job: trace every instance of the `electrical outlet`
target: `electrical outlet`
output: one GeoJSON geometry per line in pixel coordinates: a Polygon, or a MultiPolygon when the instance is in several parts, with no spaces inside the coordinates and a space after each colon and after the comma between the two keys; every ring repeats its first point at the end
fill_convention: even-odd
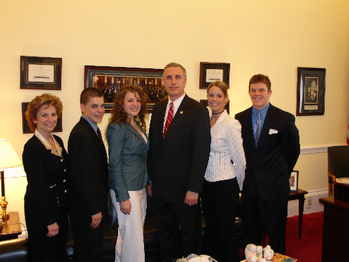
{"type": "Polygon", "coordinates": [[[307,205],[310,206],[311,206],[312,202],[312,197],[308,197],[307,200],[307,205]]]}
{"type": "Polygon", "coordinates": [[[309,210],[311,209],[312,201],[312,197],[307,197],[307,208],[306,206],[307,210],[309,210]]]}

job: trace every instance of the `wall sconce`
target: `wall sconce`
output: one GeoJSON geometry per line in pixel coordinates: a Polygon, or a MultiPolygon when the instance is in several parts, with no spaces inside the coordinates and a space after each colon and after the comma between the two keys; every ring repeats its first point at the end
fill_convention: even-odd
{"type": "Polygon", "coordinates": [[[2,209],[2,211],[0,214],[0,229],[2,229],[2,221],[6,220],[8,217],[6,210],[8,202],[6,201],[5,192],[5,182],[4,169],[16,167],[22,165],[22,163],[18,156],[7,139],[0,139],[0,162],[1,190],[1,196],[0,205],[2,209]]]}

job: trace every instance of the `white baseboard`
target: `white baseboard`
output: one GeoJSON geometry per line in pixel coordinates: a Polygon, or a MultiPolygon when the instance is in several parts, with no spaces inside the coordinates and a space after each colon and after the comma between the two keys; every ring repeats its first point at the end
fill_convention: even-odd
{"type": "MultiPolygon", "coordinates": [[[[327,189],[312,190],[308,192],[309,193],[305,195],[304,210],[304,214],[308,214],[318,212],[322,212],[323,210],[323,205],[319,203],[319,199],[328,196],[328,189],[326,188],[327,189]]],[[[297,216],[298,216],[298,202],[300,202],[296,200],[294,201],[289,201],[288,204],[288,217],[297,216]]]]}

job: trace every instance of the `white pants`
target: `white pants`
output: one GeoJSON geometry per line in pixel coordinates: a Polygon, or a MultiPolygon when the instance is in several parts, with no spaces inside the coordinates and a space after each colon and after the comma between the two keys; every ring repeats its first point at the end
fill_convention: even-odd
{"type": "Polygon", "coordinates": [[[131,206],[131,211],[129,215],[123,214],[120,209],[120,202],[117,202],[115,198],[115,194],[114,190],[110,190],[110,194],[113,205],[117,212],[118,218],[118,236],[116,244],[115,253],[115,262],[144,262],[145,260],[144,248],[143,231],[143,227],[145,219],[146,214],[147,202],[147,198],[146,189],[144,188],[137,191],[128,191],[130,196],[131,206]]]}

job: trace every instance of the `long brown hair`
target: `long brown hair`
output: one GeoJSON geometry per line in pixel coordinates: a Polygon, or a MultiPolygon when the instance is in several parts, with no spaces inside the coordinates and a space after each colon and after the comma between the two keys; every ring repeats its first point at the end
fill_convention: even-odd
{"type": "Polygon", "coordinates": [[[147,114],[147,104],[148,97],[146,94],[139,86],[131,84],[128,84],[121,87],[116,94],[114,101],[114,105],[111,114],[108,125],[115,123],[119,125],[123,122],[127,122],[127,124],[130,120],[128,118],[126,113],[123,108],[124,99],[127,92],[137,93],[140,98],[141,102],[141,107],[140,111],[135,119],[141,126],[146,131],[146,127],[145,118],[147,114]]]}

